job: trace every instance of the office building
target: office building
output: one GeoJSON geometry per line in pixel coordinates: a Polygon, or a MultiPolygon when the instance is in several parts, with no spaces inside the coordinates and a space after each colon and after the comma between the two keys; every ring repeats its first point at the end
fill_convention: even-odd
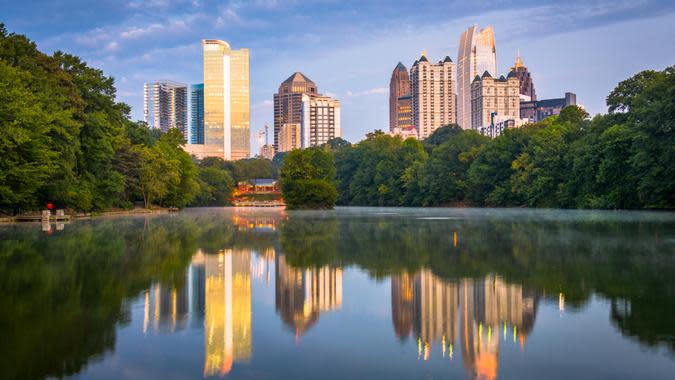
{"type": "Polygon", "coordinates": [[[471,98],[471,85],[476,75],[481,75],[486,71],[495,77],[497,73],[496,58],[496,50],[493,27],[489,26],[477,32],[477,26],[471,26],[461,34],[458,54],[457,71],[457,122],[462,128],[467,129],[471,128],[472,123],[471,98]]]}
{"type": "Polygon", "coordinates": [[[497,117],[501,120],[505,120],[512,119],[520,121],[520,112],[519,83],[518,79],[513,71],[509,73],[507,79],[503,76],[497,79],[493,78],[489,72],[485,71],[482,76],[476,76],[471,86],[471,128],[483,134],[494,137],[495,133],[492,131],[497,117]]]}
{"type": "Polygon", "coordinates": [[[191,112],[189,140],[189,144],[204,144],[204,85],[202,84],[191,85],[190,92],[191,105],[190,103],[191,112]]]}
{"type": "Polygon", "coordinates": [[[302,94],[302,101],[301,138],[301,148],[319,146],[336,137],[341,137],[340,104],[338,100],[325,96],[302,94]]]}
{"type": "Polygon", "coordinates": [[[204,60],[204,145],[192,152],[202,157],[220,157],[226,160],[236,160],[249,157],[250,153],[250,89],[249,66],[249,49],[233,50],[227,42],[219,40],[202,40],[204,60]]]}
{"type": "Polygon", "coordinates": [[[187,141],[187,85],[171,81],[166,80],[144,84],[144,120],[150,129],[157,129],[166,132],[171,128],[175,128],[180,129],[187,141]]]}
{"type": "Polygon", "coordinates": [[[444,60],[434,64],[430,63],[424,53],[419,60],[415,61],[410,71],[412,114],[412,123],[417,130],[418,138],[423,139],[431,135],[436,129],[449,124],[456,123],[456,102],[454,72],[454,64],[450,58],[446,56],[444,60]]]}
{"type": "Polygon", "coordinates": [[[546,99],[542,100],[524,101],[520,101],[520,117],[527,120],[532,123],[540,121],[550,116],[559,114],[566,107],[573,105],[577,105],[576,97],[576,93],[566,92],[564,98],[546,99]]]}
{"type": "Polygon", "coordinates": [[[280,151],[279,140],[279,134],[285,124],[301,124],[302,120],[302,98],[303,94],[318,94],[318,89],[315,83],[300,72],[296,72],[279,85],[278,93],[274,95],[274,141],[273,143],[275,151],[280,151]]]}
{"type": "Polygon", "coordinates": [[[411,109],[410,82],[407,68],[400,62],[395,67],[390,80],[389,93],[389,105],[390,119],[389,124],[391,133],[398,129],[409,129],[411,126],[411,109]],[[404,107],[409,108],[408,112],[402,112],[404,107]],[[401,114],[403,114],[403,119],[401,119],[401,114]]]}
{"type": "Polygon", "coordinates": [[[536,100],[536,94],[532,77],[527,67],[525,67],[520,56],[517,56],[515,63],[513,67],[511,67],[511,72],[514,72],[516,77],[519,81],[520,85],[519,92],[521,101],[531,101],[536,100]]]}

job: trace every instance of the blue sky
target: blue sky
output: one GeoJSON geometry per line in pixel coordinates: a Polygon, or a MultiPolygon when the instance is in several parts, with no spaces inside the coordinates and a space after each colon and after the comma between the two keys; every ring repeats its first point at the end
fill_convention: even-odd
{"type": "MultiPolygon", "coordinates": [[[[130,0],[16,1],[0,0],[0,20],[11,31],[28,35],[45,52],[61,50],[75,54],[116,79],[119,99],[131,105],[133,119],[142,119],[142,84],[159,79],[170,79],[190,84],[201,82],[202,64],[200,40],[204,38],[225,39],[235,48],[251,48],[251,136],[272,120],[272,96],[282,81],[295,71],[301,71],[318,84],[319,91],[341,99],[343,138],[357,142],[369,131],[388,128],[388,85],[391,72],[399,60],[409,67],[424,49],[432,60],[448,55],[456,62],[459,34],[471,24],[494,25],[497,48],[498,70],[506,74],[518,51],[532,73],[539,98],[561,97],[567,91],[576,92],[580,103],[592,114],[606,111],[605,98],[618,82],[643,69],[662,69],[675,63],[675,2],[662,0],[512,1],[505,0],[445,1],[256,0],[242,1],[172,0],[130,0]]],[[[252,137],[252,149],[258,146],[252,137]]]]}

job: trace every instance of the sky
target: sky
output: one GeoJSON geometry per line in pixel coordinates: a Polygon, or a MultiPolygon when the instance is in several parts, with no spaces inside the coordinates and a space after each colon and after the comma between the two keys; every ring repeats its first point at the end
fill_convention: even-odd
{"type": "Polygon", "coordinates": [[[201,0],[75,0],[67,1],[45,0],[0,0],[0,19],[9,31],[26,35],[37,43],[39,49],[48,53],[60,50],[77,55],[115,79],[118,100],[130,104],[134,121],[142,119],[143,83],[165,79],[191,84],[203,82],[201,39],[225,39],[234,49],[249,48],[251,69],[251,122],[252,154],[257,152],[256,134],[266,123],[273,124],[272,98],[280,83],[297,70],[316,82],[320,92],[340,99],[343,137],[355,143],[375,129],[388,130],[388,86],[392,71],[399,61],[408,67],[426,50],[432,63],[448,55],[456,62],[460,33],[471,25],[494,25],[499,74],[507,74],[518,52],[532,74],[538,99],[563,97],[565,92],[576,92],[578,101],[593,115],[606,112],[605,98],[618,82],[646,69],[661,70],[675,63],[675,0],[587,0],[583,1],[477,0],[412,1],[392,0],[243,0],[223,1],[201,0]]]}

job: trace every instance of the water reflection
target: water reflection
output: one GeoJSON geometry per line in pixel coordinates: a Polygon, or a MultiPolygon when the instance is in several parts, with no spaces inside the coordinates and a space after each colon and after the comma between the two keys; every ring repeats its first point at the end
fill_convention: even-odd
{"type": "Polygon", "coordinates": [[[463,362],[468,373],[478,378],[493,379],[497,377],[500,336],[500,330],[504,341],[510,340],[512,330],[513,342],[524,346],[527,335],[533,330],[539,298],[519,285],[506,283],[502,278],[492,275],[475,279],[467,278],[453,281],[444,280],[436,276],[428,270],[422,270],[413,275],[405,274],[391,276],[392,317],[395,331],[399,339],[405,340],[410,334],[414,334],[417,340],[419,357],[428,360],[433,347],[440,346],[441,355],[453,359],[456,347],[461,349],[463,362]]]}
{"type": "Polygon", "coordinates": [[[326,266],[318,268],[302,269],[294,268],[286,263],[284,255],[278,255],[276,262],[275,301],[276,309],[285,325],[295,332],[297,339],[318,321],[320,313],[340,309],[342,302],[342,269],[326,266]]]}
{"type": "MultiPolygon", "coordinates": [[[[88,370],[110,371],[108,361],[112,356],[123,366],[126,347],[120,332],[131,328],[148,349],[137,353],[162,361],[162,354],[179,348],[159,345],[171,336],[199,336],[198,345],[190,348],[199,354],[198,368],[191,376],[239,378],[245,370],[273,368],[278,377],[299,377],[288,363],[294,360],[310,365],[315,358],[301,346],[328,351],[339,364],[339,355],[371,355],[378,369],[397,368],[388,377],[409,377],[409,368],[428,369],[433,378],[459,369],[470,377],[492,379],[514,371],[514,350],[524,355],[520,366],[535,371],[538,352],[526,349],[540,345],[542,333],[555,340],[562,355],[573,354],[579,345],[557,330],[565,320],[559,316],[586,315],[594,297],[603,302],[592,311],[597,326],[611,328],[605,334],[625,351],[634,346],[642,350],[641,359],[618,356],[655,378],[673,363],[675,327],[670,316],[675,303],[673,243],[674,221],[573,217],[548,220],[525,213],[516,219],[461,211],[459,216],[429,215],[397,210],[386,215],[360,209],[333,213],[288,213],[270,210],[213,210],[146,218],[121,218],[71,223],[62,233],[44,234],[40,226],[13,226],[0,230],[0,365],[0,379],[93,376],[88,370]],[[360,309],[369,309],[385,312],[386,338],[374,338],[383,357],[371,346],[357,347],[348,343],[358,334],[375,335],[379,325],[360,309]],[[381,285],[386,293],[369,298],[365,297],[381,285]],[[367,283],[355,281],[355,273],[366,273],[367,283]],[[544,316],[552,310],[558,322],[544,316]]],[[[597,364],[569,362],[566,370],[596,365],[629,367],[610,355],[611,347],[598,346],[597,364]]],[[[362,377],[356,366],[341,377],[362,377]]],[[[307,379],[323,374],[308,371],[307,379]]],[[[162,362],[170,370],[179,364],[162,362]]],[[[608,374],[598,369],[598,378],[608,374]]]]}

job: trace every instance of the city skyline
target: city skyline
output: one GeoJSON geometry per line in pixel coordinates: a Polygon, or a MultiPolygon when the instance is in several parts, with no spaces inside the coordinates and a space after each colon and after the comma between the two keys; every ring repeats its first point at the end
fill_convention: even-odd
{"type": "Polygon", "coordinates": [[[675,52],[662,49],[675,35],[671,26],[675,5],[662,1],[650,1],[634,4],[599,1],[586,5],[580,2],[559,6],[554,3],[504,2],[500,10],[483,4],[459,5],[453,3],[427,2],[420,5],[400,4],[384,7],[364,3],[359,10],[348,4],[346,12],[332,12],[338,5],[329,2],[322,7],[305,7],[301,4],[276,1],[240,2],[218,5],[209,1],[189,2],[158,1],[145,4],[134,2],[117,6],[110,4],[60,6],[65,9],[76,8],[81,21],[75,24],[62,22],[68,13],[48,3],[33,3],[51,16],[26,17],[32,8],[9,3],[3,6],[7,29],[30,35],[46,51],[64,50],[78,55],[116,79],[119,99],[131,105],[133,120],[142,120],[142,83],[159,78],[169,78],[189,84],[200,83],[199,39],[204,38],[221,38],[235,45],[251,47],[251,135],[272,118],[270,96],[286,72],[300,70],[321,84],[325,92],[333,94],[343,102],[343,138],[355,142],[374,129],[387,130],[388,121],[386,84],[391,72],[391,64],[400,61],[409,66],[421,50],[428,50],[430,56],[437,57],[458,50],[459,34],[471,24],[494,25],[498,48],[497,67],[511,67],[518,49],[536,81],[538,99],[556,98],[568,91],[576,92],[590,114],[605,112],[605,94],[623,78],[644,69],[661,69],[675,59],[675,52]],[[272,30],[279,30],[272,20],[278,20],[289,28],[283,37],[272,30]],[[315,16],[320,22],[313,26],[297,21],[315,16]],[[107,14],[110,21],[84,15],[107,14]],[[377,19],[370,20],[373,8],[381,11],[377,19]],[[358,65],[362,60],[374,60],[376,64],[358,65]],[[299,40],[306,42],[301,48],[291,46],[299,40]],[[333,75],[338,68],[346,72],[344,76],[333,75]],[[412,8],[418,11],[414,17],[409,15],[412,8]]]}

